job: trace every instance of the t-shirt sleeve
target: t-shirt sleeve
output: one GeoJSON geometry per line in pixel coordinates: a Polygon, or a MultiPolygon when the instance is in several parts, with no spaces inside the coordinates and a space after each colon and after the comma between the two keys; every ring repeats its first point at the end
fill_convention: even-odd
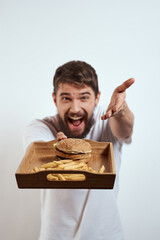
{"type": "Polygon", "coordinates": [[[39,120],[34,120],[27,126],[26,127],[23,136],[23,145],[24,151],[26,150],[29,145],[33,142],[40,141],[50,141],[55,139],[51,131],[44,123],[39,120]]]}

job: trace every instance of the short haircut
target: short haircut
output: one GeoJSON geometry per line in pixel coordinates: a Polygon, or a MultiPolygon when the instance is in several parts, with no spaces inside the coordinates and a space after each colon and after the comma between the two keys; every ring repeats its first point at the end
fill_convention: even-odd
{"type": "Polygon", "coordinates": [[[57,69],[54,76],[53,80],[54,94],[56,95],[58,88],[61,83],[66,83],[73,84],[78,86],[82,86],[86,85],[90,86],[93,90],[95,94],[96,98],[99,91],[98,82],[98,78],[95,70],[92,66],[85,62],[81,61],[70,61],[59,67],[57,69]]]}

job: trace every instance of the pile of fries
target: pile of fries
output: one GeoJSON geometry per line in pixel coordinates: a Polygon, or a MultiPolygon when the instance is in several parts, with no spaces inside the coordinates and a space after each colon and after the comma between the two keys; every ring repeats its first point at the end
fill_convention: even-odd
{"type": "MultiPolygon", "coordinates": [[[[70,159],[61,159],[63,160],[58,160],[50,162],[47,163],[40,166],[40,168],[36,167],[33,168],[32,173],[33,173],[46,170],[82,170],[94,173],[104,173],[105,169],[104,165],[100,168],[98,172],[97,172],[92,168],[87,165],[83,160],[79,160],[75,161],[70,159]]],[[[86,175],[77,173],[78,174],[69,174],[65,173],[61,174],[53,173],[51,173],[47,175],[47,180],[50,181],[59,181],[57,180],[66,181],[66,180],[73,181],[83,181],[85,180],[85,176],[86,175]]]]}

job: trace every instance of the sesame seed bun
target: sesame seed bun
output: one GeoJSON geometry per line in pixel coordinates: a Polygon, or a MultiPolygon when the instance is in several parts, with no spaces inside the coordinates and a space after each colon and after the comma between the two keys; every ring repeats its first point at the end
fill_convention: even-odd
{"type": "Polygon", "coordinates": [[[86,141],[82,139],[71,138],[67,138],[60,141],[56,144],[56,155],[63,158],[70,158],[74,160],[83,159],[85,159],[91,157],[91,153],[92,149],[90,144],[86,141]]]}

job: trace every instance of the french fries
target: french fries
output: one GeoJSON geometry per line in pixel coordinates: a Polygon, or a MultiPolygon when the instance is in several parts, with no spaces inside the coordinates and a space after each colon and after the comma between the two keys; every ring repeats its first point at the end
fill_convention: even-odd
{"type": "MultiPolygon", "coordinates": [[[[105,169],[105,167],[103,164],[101,167],[98,171],[96,171],[92,168],[87,165],[83,160],[76,161],[69,159],[65,159],[63,160],[57,160],[43,164],[38,168],[39,167],[34,167],[32,171],[32,173],[35,173],[40,171],[51,170],[82,170],[94,173],[104,173],[105,169]]],[[[64,174],[56,173],[51,173],[47,175],[47,180],[50,181],[84,181],[85,179],[85,175],[80,173],[75,174],[62,173],[64,174]]]]}
{"type": "Polygon", "coordinates": [[[68,180],[69,181],[84,181],[85,179],[85,175],[83,174],[48,174],[47,176],[47,180],[50,181],[56,181],[60,180],[64,181],[68,180]]]}
{"type": "Polygon", "coordinates": [[[58,181],[59,180],[57,176],[53,174],[48,174],[47,176],[47,180],[50,181],[58,181]]]}
{"type": "Polygon", "coordinates": [[[104,165],[102,165],[98,172],[98,173],[102,173],[106,170],[105,169],[104,165]]]}

